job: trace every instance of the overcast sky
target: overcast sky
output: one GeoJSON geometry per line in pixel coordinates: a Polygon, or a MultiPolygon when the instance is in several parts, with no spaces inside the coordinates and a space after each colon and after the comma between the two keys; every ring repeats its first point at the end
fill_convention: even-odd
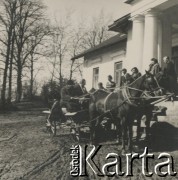
{"type": "Polygon", "coordinates": [[[54,15],[57,17],[61,16],[66,10],[67,9],[74,11],[73,15],[74,20],[76,20],[80,18],[81,17],[86,17],[93,16],[97,15],[103,9],[106,14],[110,14],[114,20],[118,19],[121,15],[126,14],[128,11],[130,6],[123,3],[123,0],[43,0],[46,5],[47,4],[49,17],[54,17],[54,15]]]}

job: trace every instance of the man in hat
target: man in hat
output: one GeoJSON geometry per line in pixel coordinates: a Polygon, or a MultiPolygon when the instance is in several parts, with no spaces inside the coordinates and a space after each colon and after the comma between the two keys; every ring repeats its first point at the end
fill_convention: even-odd
{"type": "Polygon", "coordinates": [[[103,83],[101,82],[100,82],[98,84],[98,89],[101,90],[107,90],[103,87],[103,83]]]}
{"type": "Polygon", "coordinates": [[[123,75],[121,77],[121,86],[127,85],[131,83],[132,81],[133,83],[133,78],[132,77],[128,72],[127,74],[127,70],[124,68],[123,70],[122,68],[122,73],[123,75]]]}
{"type": "Polygon", "coordinates": [[[131,75],[133,79],[134,80],[135,80],[141,76],[141,73],[139,72],[137,67],[135,67],[131,69],[132,73],[132,75],[131,75]]]}
{"type": "Polygon", "coordinates": [[[62,88],[61,91],[61,107],[66,107],[69,112],[81,110],[80,109],[79,103],[75,100],[74,96],[75,96],[74,86],[74,82],[72,80],[68,80],[67,83],[67,85],[62,88]]]}
{"type": "Polygon", "coordinates": [[[116,86],[115,82],[112,80],[112,76],[110,75],[108,75],[108,82],[106,84],[106,89],[110,92],[114,91],[114,89],[116,86]]]}
{"type": "Polygon", "coordinates": [[[163,61],[165,64],[164,72],[167,77],[168,77],[169,81],[169,85],[171,92],[176,94],[176,92],[177,86],[176,88],[177,81],[177,77],[175,69],[175,65],[174,64],[170,59],[168,56],[165,56],[163,59],[163,61]]]}
{"type": "Polygon", "coordinates": [[[75,96],[79,97],[80,96],[87,95],[88,93],[85,86],[86,84],[86,80],[84,79],[82,79],[79,84],[75,85],[74,89],[75,87],[75,96]]]}
{"type": "Polygon", "coordinates": [[[81,109],[88,109],[89,105],[89,98],[90,96],[87,90],[86,89],[85,84],[86,86],[86,80],[84,79],[82,79],[79,84],[75,85],[74,88],[75,97],[80,98],[75,100],[78,101],[79,105],[80,105],[81,109]]]}
{"type": "Polygon", "coordinates": [[[148,70],[151,74],[155,75],[161,71],[161,69],[157,59],[156,58],[152,58],[151,60],[151,64],[149,66],[149,70],[148,70]]]}

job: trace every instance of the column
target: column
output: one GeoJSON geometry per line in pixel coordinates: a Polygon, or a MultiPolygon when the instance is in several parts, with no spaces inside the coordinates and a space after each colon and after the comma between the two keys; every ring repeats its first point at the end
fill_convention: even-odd
{"type": "MultiPolygon", "coordinates": [[[[162,19],[163,28],[162,29],[162,57],[167,56],[169,56],[171,59],[172,53],[172,24],[171,19],[169,14],[165,14],[162,19]]],[[[164,63],[161,61],[162,64],[161,64],[164,69],[164,67],[165,63],[164,63]]]]}
{"type": "Polygon", "coordinates": [[[130,67],[134,67],[136,66],[139,70],[140,72],[142,68],[143,49],[144,35],[144,17],[140,15],[138,15],[136,16],[131,18],[132,22],[133,20],[132,35],[132,58],[129,63],[130,63],[130,67]]]}
{"type": "Polygon", "coordinates": [[[144,41],[143,59],[143,63],[142,72],[146,70],[148,70],[149,65],[151,62],[151,58],[158,58],[158,13],[156,11],[150,10],[145,13],[145,24],[144,41]]]}
{"type": "Polygon", "coordinates": [[[162,27],[163,29],[162,25],[162,21],[160,20],[158,20],[158,61],[161,66],[162,64],[161,60],[162,62],[162,38],[163,40],[162,35],[162,27]]]}

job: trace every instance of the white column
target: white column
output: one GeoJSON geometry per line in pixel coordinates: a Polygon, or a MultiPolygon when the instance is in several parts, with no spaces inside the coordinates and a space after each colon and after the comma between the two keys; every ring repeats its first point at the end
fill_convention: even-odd
{"type": "Polygon", "coordinates": [[[163,40],[162,35],[162,27],[163,29],[162,25],[162,21],[160,20],[158,20],[158,61],[161,66],[162,62],[161,64],[162,58],[162,38],[163,40]]]}
{"type": "MultiPolygon", "coordinates": [[[[167,14],[165,14],[162,19],[162,57],[167,56],[169,56],[171,59],[172,53],[172,24],[170,16],[167,14]]],[[[164,69],[165,64],[166,63],[161,62],[163,63],[161,64],[164,69]]]]}
{"type": "Polygon", "coordinates": [[[139,70],[140,72],[142,68],[143,51],[144,34],[144,17],[140,15],[138,15],[136,16],[131,18],[132,22],[133,20],[132,35],[132,59],[130,59],[130,67],[134,67],[136,66],[139,70]]]}
{"type": "Polygon", "coordinates": [[[158,58],[158,17],[157,19],[158,13],[152,10],[150,10],[145,13],[145,25],[144,42],[143,60],[143,63],[142,72],[146,70],[148,70],[149,65],[151,62],[151,58],[158,58]]]}

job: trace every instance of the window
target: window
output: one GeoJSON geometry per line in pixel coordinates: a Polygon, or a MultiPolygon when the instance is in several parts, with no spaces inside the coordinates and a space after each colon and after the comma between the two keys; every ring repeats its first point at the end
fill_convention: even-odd
{"type": "Polygon", "coordinates": [[[115,63],[114,72],[114,76],[115,82],[117,86],[120,86],[121,82],[121,78],[122,68],[122,62],[117,62],[115,63]]]}
{"type": "Polygon", "coordinates": [[[99,76],[99,68],[94,68],[93,71],[93,88],[97,89],[99,76]]]}

